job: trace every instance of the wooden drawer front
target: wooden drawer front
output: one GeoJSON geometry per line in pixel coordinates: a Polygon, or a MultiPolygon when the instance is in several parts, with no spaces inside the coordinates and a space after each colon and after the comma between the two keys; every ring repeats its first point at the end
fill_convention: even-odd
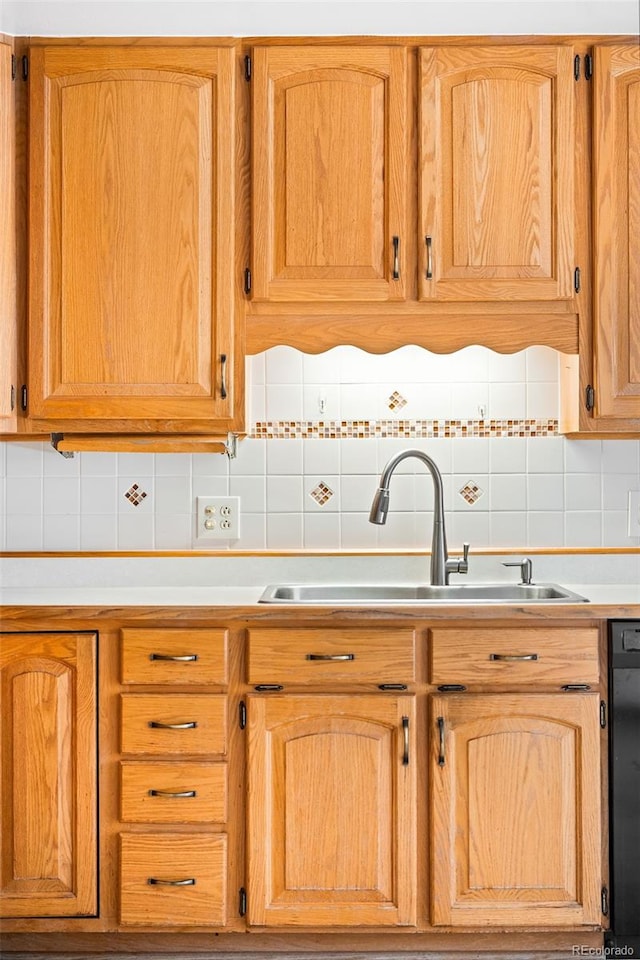
{"type": "Polygon", "coordinates": [[[415,638],[413,629],[399,628],[386,629],[338,628],[261,628],[249,630],[249,656],[248,679],[250,684],[271,683],[292,683],[306,685],[328,682],[406,683],[414,680],[415,674],[414,654],[415,638]]]}
{"type": "Polygon", "coordinates": [[[122,762],[121,767],[121,817],[123,821],[146,823],[225,823],[227,816],[227,768],[225,764],[178,762],[122,762]]]}
{"type": "Polygon", "coordinates": [[[127,753],[160,755],[164,754],[225,755],[227,743],[226,697],[222,695],[170,694],[122,694],[122,706],[121,751],[127,753]],[[174,725],[168,728],[151,726],[156,723],[174,725]],[[181,726],[193,723],[194,727],[181,726]]]}
{"type": "Polygon", "coordinates": [[[223,685],[227,683],[227,661],[228,631],[222,628],[213,630],[152,628],[148,629],[126,629],[121,631],[121,663],[123,684],[145,684],[149,683],[170,684],[214,684],[223,685]]]}
{"type": "Polygon", "coordinates": [[[454,683],[470,684],[492,682],[497,684],[536,681],[544,683],[597,683],[599,678],[598,651],[598,629],[588,627],[564,628],[537,627],[507,628],[457,628],[439,627],[431,631],[431,682],[435,684],[454,683]]]}
{"type": "Polygon", "coordinates": [[[123,924],[178,926],[224,925],[226,912],[226,884],[227,838],[225,834],[121,834],[120,883],[120,919],[123,924]],[[170,881],[195,881],[194,883],[175,885],[170,881]]]}

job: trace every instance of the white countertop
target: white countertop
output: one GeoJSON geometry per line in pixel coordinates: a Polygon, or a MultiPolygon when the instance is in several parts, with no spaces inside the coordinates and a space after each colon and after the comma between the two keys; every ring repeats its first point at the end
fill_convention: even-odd
{"type": "MultiPolygon", "coordinates": [[[[422,555],[296,556],[230,556],[212,557],[0,557],[0,606],[126,607],[147,606],[160,607],[239,607],[256,605],[267,583],[309,583],[309,582],[412,584],[428,583],[428,557],[422,555]]],[[[557,583],[588,599],[592,605],[617,607],[640,605],[640,554],[533,555],[533,581],[557,583]]],[[[471,556],[469,577],[452,577],[452,582],[517,582],[517,571],[504,569],[502,559],[514,560],[514,556],[471,556]]],[[[544,606],[562,610],[567,604],[516,604],[520,607],[544,606]]],[[[433,603],[415,603],[403,605],[428,610],[433,603]]],[[[375,604],[386,609],[398,608],[397,604],[375,604]]],[[[471,601],[466,606],[496,607],[471,601]]],[[[462,603],[449,604],[459,609],[462,603]]],[[[282,604],[267,606],[282,609],[282,604]]]]}

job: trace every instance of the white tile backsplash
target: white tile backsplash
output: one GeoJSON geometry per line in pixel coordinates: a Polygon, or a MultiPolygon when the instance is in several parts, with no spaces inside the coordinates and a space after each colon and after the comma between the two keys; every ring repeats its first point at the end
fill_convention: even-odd
{"type": "MultiPolygon", "coordinates": [[[[403,460],[393,475],[388,521],[383,527],[370,524],[367,513],[382,470],[392,456],[411,447],[429,453],[442,471],[449,545],[456,549],[465,539],[475,547],[639,547],[640,538],[628,536],[627,501],[629,489],[640,489],[640,441],[567,440],[560,436],[534,437],[390,437],[303,439],[298,429],[293,439],[243,439],[233,462],[218,454],[119,454],[86,452],[65,460],[45,442],[0,442],[0,551],[202,550],[210,544],[195,540],[194,508],[197,495],[241,497],[241,538],[212,545],[225,550],[360,550],[425,548],[430,544],[434,488],[425,466],[415,459],[403,460]],[[471,481],[482,491],[473,504],[463,500],[458,490],[471,481]],[[136,508],[123,495],[135,483],[148,494],[136,508]],[[321,505],[310,494],[323,483],[333,494],[321,505]]],[[[481,420],[480,407],[486,406],[484,420],[556,419],[559,354],[543,346],[504,356],[477,346],[441,356],[411,345],[384,355],[372,355],[346,345],[317,355],[304,355],[286,346],[246,359],[250,424],[270,419],[289,424],[363,421],[481,420]],[[391,411],[388,398],[396,392],[408,402],[391,411]]]]}

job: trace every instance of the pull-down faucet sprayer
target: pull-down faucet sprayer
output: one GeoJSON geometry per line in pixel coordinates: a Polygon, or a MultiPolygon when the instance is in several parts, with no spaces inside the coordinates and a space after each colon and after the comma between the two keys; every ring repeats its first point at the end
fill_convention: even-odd
{"type": "Polygon", "coordinates": [[[386,522],[389,505],[389,486],[392,475],[399,463],[405,459],[413,457],[421,461],[427,468],[432,477],[434,489],[434,515],[432,537],[431,566],[431,585],[448,585],[450,572],[466,574],[468,570],[469,543],[463,544],[463,558],[459,560],[449,559],[447,551],[442,476],[436,464],[428,455],[417,449],[408,449],[391,458],[384,468],[380,478],[380,485],[373,499],[369,518],[370,522],[381,525],[386,522]]]}

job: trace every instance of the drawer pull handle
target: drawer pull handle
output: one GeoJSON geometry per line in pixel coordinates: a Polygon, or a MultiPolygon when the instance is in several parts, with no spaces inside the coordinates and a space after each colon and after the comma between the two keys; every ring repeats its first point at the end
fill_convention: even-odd
{"type": "Polygon", "coordinates": [[[153,885],[182,886],[192,886],[196,884],[195,878],[188,878],[177,880],[169,880],[151,877],[153,878],[148,878],[148,884],[153,885]]]}
{"type": "Polygon", "coordinates": [[[409,716],[402,716],[403,740],[403,750],[402,765],[409,765],[409,716]]]}
{"type": "Polygon", "coordinates": [[[397,235],[392,237],[393,257],[393,265],[392,276],[393,280],[400,280],[400,268],[399,255],[400,239],[397,235]]]}
{"type": "Polygon", "coordinates": [[[429,280],[433,279],[433,252],[432,237],[428,235],[424,237],[427,250],[427,263],[425,275],[426,279],[429,280]]]}
{"type": "Polygon", "coordinates": [[[198,655],[193,654],[180,656],[173,655],[152,653],[150,656],[150,660],[155,661],[187,662],[193,662],[198,660],[198,655]]]}
{"type": "Polygon", "coordinates": [[[496,654],[490,654],[489,659],[493,661],[506,661],[510,662],[521,661],[538,661],[538,655],[534,653],[535,654],[518,655],[496,654]]]}
{"type": "Polygon", "coordinates": [[[306,654],[306,659],[310,661],[350,661],[355,660],[355,654],[312,654],[306,654]]]}
{"type": "Polygon", "coordinates": [[[193,721],[181,723],[165,723],[157,721],[149,721],[149,727],[159,729],[169,729],[173,730],[192,729],[197,728],[198,725],[196,721],[193,721]]]}
{"type": "Polygon", "coordinates": [[[198,795],[195,790],[182,791],[178,792],[173,792],[164,790],[150,789],[148,794],[153,797],[172,798],[194,798],[198,795]]]}
{"type": "Polygon", "coordinates": [[[438,765],[443,767],[445,764],[445,723],[443,717],[438,717],[437,722],[439,734],[439,742],[438,765]]]}

